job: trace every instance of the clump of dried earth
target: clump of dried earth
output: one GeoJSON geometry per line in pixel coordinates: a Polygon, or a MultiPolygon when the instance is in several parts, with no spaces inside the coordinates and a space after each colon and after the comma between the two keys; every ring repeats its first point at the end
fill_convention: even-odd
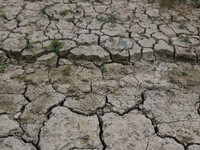
{"type": "Polygon", "coordinates": [[[136,150],[200,150],[200,68],[199,64],[200,58],[200,9],[186,5],[169,10],[161,9],[158,3],[149,3],[145,1],[133,0],[74,0],[41,0],[0,0],[0,136],[0,150],[63,150],[82,149],[87,150],[91,149],[136,150]]]}

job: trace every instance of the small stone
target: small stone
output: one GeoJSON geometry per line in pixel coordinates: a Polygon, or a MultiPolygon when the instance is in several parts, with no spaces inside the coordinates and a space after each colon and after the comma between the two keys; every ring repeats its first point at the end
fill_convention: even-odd
{"type": "Polygon", "coordinates": [[[16,113],[13,117],[13,118],[18,119],[21,114],[21,112],[16,113]]]}

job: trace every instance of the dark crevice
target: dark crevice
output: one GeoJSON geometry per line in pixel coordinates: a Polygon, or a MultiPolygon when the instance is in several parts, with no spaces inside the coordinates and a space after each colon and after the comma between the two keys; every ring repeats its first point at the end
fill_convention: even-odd
{"type": "Polygon", "coordinates": [[[89,33],[90,35],[91,33],[91,29],[88,29],[89,33]]]}
{"type": "Polygon", "coordinates": [[[131,38],[132,38],[131,33],[132,32],[128,32],[128,37],[131,38]]]}
{"type": "MultiPolygon", "coordinates": [[[[142,108],[138,107],[138,109],[137,110],[141,112],[142,112],[143,115],[151,121],[153,127],[156,134],[159,132],[159,131],[156,121],[154,117],[152,118],[149,117],[147,112],[142,108]]],[[[145,92],[147,91],[145,91],[141,94],[141,98],[142,100],[141,105],[143,105],[145,101],[145,92]]]]}
{"type": "Polygon", "coordinates": [[[60,66],[59,63],[60,58],[58,56],[56,63],[56,68],[58,68],[60,66]]]}
{"type": "MultiPolygon", "coordinates": [[[[121,113],[117,111],[112,110],[111,112],[112,112],[120,116],[123,116],[133,111],[134,110],[139,110],[139,105],[142,103],[139,103],[134,106],[130,107],[123,112],[121,113]]],[[[109,103],[113,108],[114,106],[110,103],[108,101],[108,105],[109,103]]]]}
{"type": "MultiPolygon", "coordinates": [[[[64,105],[65,99],[56,104],[48,108],[46,115],[47,120],[51,119],[50,118],[50,114],[51,116],[52,111],[55,107],[62,106],[64,105]]],[[[42,126],[39,130],[37,137],[37,141],[35,145],[36,148],[37,146],[37,150],[40,150],[39,144],[40,140],[41,132],[43,127],[45,126],[46,120],[42,123],[42,126]]]]}
{"type": "Polygon", "coordinates": [[[198,108],[197,112],[200,116],[200,108],[198,108]]]}
{"type": "Polygon", "coordinates": [[[156,56],[156,52],[157,54],[155,47],[157,43],[158,45],[158,40],[156,38],[155,42],[152,47],[153,51],[153,55],[156,61],[158,58],[156,56]]]}
{"type": "Polygon", "coordinates": [[[26,105],[28,105],[28,103],[24,105],[23,105],[20,110],[21,113],[23,113],[25,109],[26,105]]]}
{"type": "Polygon", "coordinates": [[[37,137],[37,143],[35,145],[37,148],[37,150],[40,150],[40,146],[39,145],[41,133],[42,129],[44,126],[46,121],[44,121],[41,128],[39,130],[37,137]]]}
{"type": "MultiPolygon", "coordinates": [[[[51,68],[49,68],[48,71],[48,83],[51,84],[51,80],[50,75],[51,68]]],[[[52,87],[53,89],[53,86],[52,87]]]]}
{"type": "Polygon", "coordinates": [[[173,47],[174,51],[173,54],[173,58],[172,56],[174,63],[176,59],[176,51],[175,47],[173,47]]]}
{"type": "Polygon", "coordinates": [[[103,146],[103,149],[101,150],[106,150],[107,145],[106,144],[103,138],[103,121],[101,117],[100,116],[96,116],[98,117],[99,125],[100,130],[99,135],[100,140],[103,146]]]}
{"type": "Polygon", "coordinates": [[[143,104],[145,100],[144,95],[144,91],[141,95],[141,101],[137,104],[135,106],[131,107],[124,112],[124,113],[118,115],[122,116],[129,113],[134,110],[137,110],[141,111],[140,107],[139,106],[143,104]]]}
{"type": "Polygon", "coordinates": [[[195,104],[199,104],[199,106],[197,110],[197,112],[200,116],[200,94],[199,97],[199,101],[195,104]]]}
{"type": "Polygon", "coordinates": [[[30,144],[34,146],[36,150],[41,150],[39,146],[31,141],[27,141],[25,138],[21,137],[21,140],[25,143],[26,143],[30,144]]]}
{"type": "Polygon", "coordinates": [[[60,94],[65,95],[63,93],[59,92],[56,88],[55,86],[54,88],[54,84],[50,82],[51,80],[51,76],[50,75],[48,76],[50,81],[49,82],[49,83],[56,92],[60,94]]]}
{"type": "Polygon", "coordinates": [[[140,61],[142,59],[143,55],[143,50],[144,48],[142,46],[141,50],[140,55],[141,53],[140,57],[138,61],[140,61]]]}
{"type": "Polygon", "coordinates": [[[132,62],[131,61],[130,51],[128,49],[127,53],[128,51],[128,62],[132,62]]]}
{"type": "MultiPolygon", "coordinates": [[[[119,60],[117,59],[113,59],[113,55],[111,54],[112,59],[110,60],[113,60],[109,63],[118,63],[124,65],[130,65],[130,64],[129,60],[128,62],[129,56],[124,58],[123,56],[122,58],[124,59],[119,60]]],[[[114,57],[115,57],[115,56],[114,55],[114,57]]]]}
{"type": "Polygon", "coordinates": [[[196,57],[197,65],[199,62],[198,53],[197,55],[196,51],[194,51],[196,57]]]}
{"type": "Polygon", "coordinates": [[[4,136],[0,136],[0,139],[4,138],[13,137],[15,135],[2,135],[4,136]]]}
{"type": "Polygon", "coordinates": [[[145,94],[144,93],[146,92],[144,92],[141,94],[142,104],[144,104],[145,98],[145,94]]]}
{"type": "Polygon", "coordinates": [[[63,100],[56,104],[48,108],[47,113],[46,114],[48,120],[50,117],[51,112],[54,108],[59,106],[63,106],[66,99],[63,100]]]}
{"type": "MultiPolygon", "coordinates": [[[[144,114],[145,112],[141,109],[140,108],[140,104],[141,106],[144,102],[144,91],[141,95],[141,101],[140,101],[136,104],[135,105],[135,106],[130,107],[127,109],[122,113],[121,113],[117,111],[112,110],[110,111],[120,116],[123,116],[129,113],[134,110],[136,110],[140,111],[144,114]]],[[[114,107],[109,101],[108,103],[108,99],[106,95],[106,104],[108,104],[112,106],[113,107],[114,107]]],[[[147,115],[148,114],[145,115],[146,117],[147,115]]],[[[147,118],[151,119],[148,117],[147,117],[147,118]]],[[[156,120],[152,121],[155,122],[155,121],[156,120]]],[[[154,125],[156,124],[154,123],[153,123],[154,125]]],[[[157,132],[157,129],[156,130],[157,132]]]]}
{"type": "Polygon", "coordinates": [[[160,132],[159,131],[155,118],[150,118],[147,113],[147,112],[142,109],[139,108],[138,111],[142,112],[143,115],[151,121],[153,127],[156,134],[160,132]]]}
{"type": "Polygon", "coordinates": [[[98,36],[98,45],[102,44],[101,43],[101,38],[102,37],[98,36]]]}
{"type": "Polygon", "coordinates": [[[93,87],[92,89],[93,85],[92,87],[92,81],[90,84],[90,91],[92,94],[93,91],[93,87]]]}
{"type": "Polygon", "coordinates": [[[149,137],[148,140],[147,145],[145,149],[146,150],[148,150],[149,144],[149,137]]]}
{"type": "Polygon", "coordinates": [[[72,112],[79,115],[84,116],[92,116],[96,114],[89,114],[89,115],[79,111],[73,109],[73,108],[65,107],[67,108],[72,112]]]}
{"type": "Polygon", "coordinates": [[[12,58],[7,51],[3,51],[5,54],[7,58],[8,56],[8,59],[11,59],[12,58]]]}
{"type": "Polygon", "coordinates": [[[0,113],[0,115],[4,115],[8,113],[4,112],[2,113],[0,113]]]}
{"type": "Polygon", "coordinates": [[[23,94],[24,98],[29,102],[31,102],[31,99],[30,101],[29,97],[26,96],[26,92],[27,92],[28,87],[27,85],[23,94]]]}
{"type": "Polygon", "coordinates": [[[59,102],[59,103],[52,106],[48,108],[46,115],[48,116],[52,110],[53,109],[56,107],[60,106],[64,106],[63,105],[65,101],[65,99],[59,102]]]}

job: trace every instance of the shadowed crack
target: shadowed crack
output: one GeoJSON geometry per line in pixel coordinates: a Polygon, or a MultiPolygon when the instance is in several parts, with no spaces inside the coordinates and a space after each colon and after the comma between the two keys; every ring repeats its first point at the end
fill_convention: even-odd
{"type": "Polygon", "coordinates": [[[42,129],[45,125],[46,121],[50,119],[50,115],[51,115],[53,109],[59,106],[63,106],[63,105],[65,101],[65,99],[56,104],[48,108],[46,115],[47,120],[45,120],[42,124],[42,126],[39,130],[37,137],[38,139],[36,144],[35,145],[37,148],[37,150],[40,150],[39,144],[40,140],[41,132],[42,129]]]}
{"type": "Polygon", "coordinates": [[[27,93],[28,86],[26,86],[26,87],[23,94],[24,98],[29,102],[31,102],[31,99],[30,101],[29,97],[26,96],[26,91],[27,93]]]}
{"type": "Polygon", "coordinates": [[[199,101],[195,104],[199,104],[199,106],[197,110],[197,112],[200,116],[200,94],[199,97],[199,101]]]}
{"type": "MultiPolygon", "coordinates": [[[[39,146],[33,142],[32,141],[28,141],[24,138],[21,136],[21,140],[25,143],[28,143],[32,145],[37,149],[35,150],[41,150],[39,146]]],[[[25,132],[24,129],[23,131],[25,132]]]]}
{"type": "Polygon", "coordinates": [[[149,144],[149,137],[148,140],[147,145],[145,149],[146,150],[148,150],[149,144]]]}
{"type": "Polygon", "coordinates": [[[103,150],[105,150],[107,146],[103,138],[103,121],[101,117],[100,116],[96,116],[98,117],[99,125],[100,132],[99,133],[99,137],[101,142],[103,146],[103,150]]]}
{"type": "Polygon", "coordinates": [[[96,114],[89,114],[89,115],[79,111],[72,109],[74,108],[69,108],[65,106],[63,106],[67,108],[72,112],[79,115],[86,116],[92,116],[96,114]]]}
{"type": "MultiPolygon", "coordinates": [[[[137,111],[138,109],[138,111],[142,112],[143,115],[151,121],[152,125],[154,128],[155,133],[157,134],[159,131],[158,126],[157,126],[155,118],[151,118],[149,117],[147,112],[143,110],[145,109],[138,107],[137,111]]],[[[144,97],[145,90],[141,95],[142,101],[141,105],[143,105],[145,100],[145,95],[144,97]]]]}
{"type": "MultiPolygon", "coordinates": [[[[144,92],[142,92],[141,95],[141,101],[140,101],[136,104],[134,106],[130,107],[127,109],[122,113],[121,113],[117,111],[111,110],[110,112],[106,112],[108,113],[112,112],[118,114],[119,116],[123,116],[133,111],[134,110],[144,111],[140,108],[141,104],[142,106],[145,100],[144,97],[144,92]]],[[[113,103],[108,102],[108,99],[106,95],[106,104],[108,104],[113,107],[116,107],[111,104],[113,103]]]]}
{"type": "Polygon", "coordinates": [[[65,101],[67,100],[65,99],[56,104],[48,108],[47,113],[46,112],[47,119],[50,119],[50,116],[53,109],[59,106],[63,106],[65,101]]]}

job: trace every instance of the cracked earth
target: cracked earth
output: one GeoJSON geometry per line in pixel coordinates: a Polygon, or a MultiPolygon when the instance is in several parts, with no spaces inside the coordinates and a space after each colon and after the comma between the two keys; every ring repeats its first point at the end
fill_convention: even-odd
{"type": "Polygon", "coordinates": [[[200,68],[199,64],[200,58],[200,9],[189,5],[184,6],[180,5],[175,9],[161,9],[159,4],[136,0],[108,0],[104,1],[96,0],[65,0],[61,1],[57,0],[30,1],[18,0],[0,0],[0,113],[0,150],[75,150],[82,149],[87,150],[91,149],[134,150],[200,150],[200,68]]]}

